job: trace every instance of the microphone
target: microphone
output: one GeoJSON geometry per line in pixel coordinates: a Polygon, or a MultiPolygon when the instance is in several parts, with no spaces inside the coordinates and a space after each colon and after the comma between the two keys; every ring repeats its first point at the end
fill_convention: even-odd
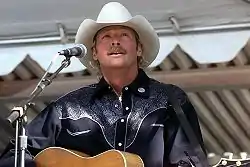
{"type": "Polygon", "coordinates": [[[65,57],[69,57],[69,58],[73,56],[78,57],[76,58],[81,58],[85,56],[87,54],[87,50],[86,46],[83,45],[83,44],[79,44],[76,46],[71,48],[65,49],[59,52],[58,51],[59,55],[64,55],[65,57]]]}

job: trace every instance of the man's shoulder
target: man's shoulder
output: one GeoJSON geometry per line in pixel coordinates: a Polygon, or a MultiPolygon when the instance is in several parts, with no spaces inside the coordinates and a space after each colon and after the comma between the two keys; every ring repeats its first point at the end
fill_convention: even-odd
{"type": "Polygon", "coordinates": [[[82,110],[78,107],[82,107],[84,108],[88,106],[89,106],[91,99],[96,89],[96,84],[92,84],[84,86],[71,91],[61,96],[56,99],[51,101],[49,105],[43,110],[47,112],[40,112],[42,113],[46,113],[48,112],[53,113],[57,113],[59,118],[61,119],[70,117],[75,119],[75,116],[77,116],[81,115],[82,110]]]}
{"type": "Polygon", "coordinates": [[[165,96],[169,96],[168,92],[169,93],[170,92],[178,98],[176,99],[179,99],[181,103],[182,104],[186,102],[188,97],[184,89],[183,90],[180,86],[173,84],[169,83],[165,83],[154,79],[151,79],[151,85],[159,90],[165,94],[167,95],[165,96]]]}
{"type": "Polygon", "coordinates": [[[177,85],[169,83],[165,83],[158,80],[156,80],[152,78],[150,78],[150,84],[153,86],[158,87],[163,89],[167,89],[171,90],[175,92],[181,92],[185,93],[185,92],[182,88],[177,85]]]}
{"type": "Polygon", "coordinates": [[[97,87],[97,83],[93,83],[93,84],[86,85],[79,88],[73,90],[64,94],[56,99],[55,102],[60,102],[65,101],[70,102],[68,101],[73,101],[81,99],[84,99],[85,101],[91,98],[94,93],[95,92],[97,87]]]}

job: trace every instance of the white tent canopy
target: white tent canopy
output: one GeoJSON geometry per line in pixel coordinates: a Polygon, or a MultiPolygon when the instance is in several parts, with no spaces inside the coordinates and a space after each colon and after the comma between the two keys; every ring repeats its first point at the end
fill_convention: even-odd
{"type": "MultiPolygon", "coordinates": [[[[75,0],[45,0],[41,1],[25,0],[20,1],[16,0],[8,0],[1,3],[0,10],[0,40],[5,39],[10,39],[23,37],[48,36],[58,35],[57,27],[57,23],[60,23],[64,25],[68,33],[75,33],[79,25],[83,19],[88,18],[96,19],[98,13],[103,5],[110,0],[87,0],[83,1],[75,0]]],[[[156,29],[171,29],[171,24],[168,17],[175,16],[179,23],[181,28],[188,27],[190,28],[212,26],[226,24],[244,23],[250,21],[249,15],[250,9],[249,10],[250,5],[242,0],[162,0],[146,1],[140,0],[136,1],[130,0],[117,0],[125,5],[130,10],[133,15],[137,14],[141,14],[148,18],[156,29]]]]}
{"type": "MultiPolygon", "coordinates": [[[[159,33],[161,45],[160,51],[156,59],[150,66],[155,67],[161,63],[177,45],[193,59],[200,64],[226,62],[232,60],[245,45],[250,36],[249,26],[250,20],[250,5],[242,0],[167,0],[146,1],[118,0],[122,3],[131,11],[133,15],[140,14],[146,16],[159,33]],[[171,16],[175,17],[180,28],[180,32],[176,34],[173,30],[173,26],[169,20],[171,16]],[[226,31],[219,31],[223,28],[226,31]],[[216,30],[217,31],[208,31],[206,30],[216,30]]],[[[7,75],[28,55],[39,64],[42,68],[46,69],[52,59],[58,51],[73,46],[73,43],[65,44],[60,44],[60,35],[57,25],[59,23],[63,25],[66,33],[74,36],[80,24],[84,18],[90,18],[95,19],[102,6],[109,1],[105,0],[80,1],[76,0],[67,1],[61,0],[48,1],[50,0],[38,1],[27,0],[19,1],[10,0],[5,2],[1,5],[0,16],[0,75],[7,75]],[[13,38],[17,44],[24,38],[28,38],[37,41],[45,39],[54,39],[58,40],[58,44],[53,44],[45,45],[38,42],[37,44],[17,46],[13,42],[13,38]],[[8,46],[4,45],[8,42],[8,46]]],[[[61,72],[73,72],[85,69],[85,67],[74,57],[70,66],[61,72]]],[[[57,60],[51,71],[53,71],[59,66],[61,61],[57,60]]]]}
{"type": "MultiPolygon", "coordinates": [[[[194,60],[198,63],[202,64],[211,63],[217,63],[226,62],[232,60],[242,48],[243,48],[250,37],[250,31],[240,31],[236,32],[225,32],[209,34],[205,33],[197,35],[164,36],[160,36],[160,43],[161,47],[158,55],[154,62],[149,67],[154,67],[160,64],[174,49],[178,45],[194,60]]],[[[28,55],[35,61],[45,70],[47,69],[50,63],[56,55],[58,51],[67,48],[72,47],[75,45],[74,44],[58,44],[26,46],[0,48],[0,76],[6,75],[12,72],[25,58],[28,55]]],[[[77,58],[73,57],[72,61],[70,66],[62,70],[63,73],[68,72],[75,72],[80,71],[86,69],[80,62],[77,58]]],[[[54,61],[55,63],[50,70],[51,73],[56,70],[59,66],[64,57],[62,56],[54,61]]]]}

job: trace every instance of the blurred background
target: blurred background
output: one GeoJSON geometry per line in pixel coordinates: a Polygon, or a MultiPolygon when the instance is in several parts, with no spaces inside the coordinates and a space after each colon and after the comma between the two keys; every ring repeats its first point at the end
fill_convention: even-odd
{"type": "MultiPolygon", "coordinates": [[[[214,164],[222,157],[245,158],[250,151],[250,76],[250,44],[249,40],[250,34],[250,2],[246,0],[158,0],[151,1],[138,0],[118,0],[128,8],[133,15],[144,15],[152,24],[160,37],[161,47],[158,57],[146,71],[150,76],[163,82],[179,85],[186,91],[198,114],[210,162],[214,164]]],[[[0,10],[0,154],[3,150],[10,138],[14,137],[14,130],[5,120],[12,108],[22,100],[28,97],[44,74],[55,54],[61,50],[73,46],[75,34],[81,22],[87,17],[95,20],[102,6],[109,1],[103,0],[82,1],[78,0],[45,0],[41,1],[27,0],[9,0],[1,1],[0,10]]],[[[53,100],[72,90],[96,81],[96,73],[91,73],[76,59],[72,58],[71,65],[62,71],[49,87],[34,101],[35,105],[28,111],[28,121],[32,120],[35,116],[53,100]]],[[[63,57],[59,57],[48,72],[53,72],[59,67],[63,57]]]]}

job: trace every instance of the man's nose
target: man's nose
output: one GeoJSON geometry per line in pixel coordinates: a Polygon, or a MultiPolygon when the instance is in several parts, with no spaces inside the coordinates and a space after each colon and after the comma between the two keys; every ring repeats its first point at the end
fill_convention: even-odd
{"type": "Polygon", "coordinates": [[[112,42],[112,46],[115,46],[120,45],[120,42],[116,41],[117,42],[112,42]]]}
{"type": "Polygon", "coordinates": [[[115,37],[112,41],[111,45],[113,46],[117,45],[120,45],[120,41],[116,38],[115,37]]]}

